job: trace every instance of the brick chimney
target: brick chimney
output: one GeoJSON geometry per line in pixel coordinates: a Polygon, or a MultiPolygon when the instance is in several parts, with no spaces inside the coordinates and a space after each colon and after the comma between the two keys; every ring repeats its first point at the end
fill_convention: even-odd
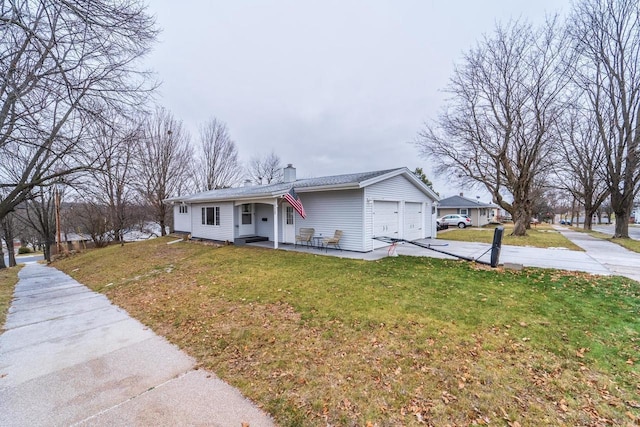
{"type": "Polygon", "coordinates": [[[288,164],[283,170],[283,175],[285,184],[286,183],[288,183],[296,181],[296,169],[291,165],[293,164],[288,164]]]}

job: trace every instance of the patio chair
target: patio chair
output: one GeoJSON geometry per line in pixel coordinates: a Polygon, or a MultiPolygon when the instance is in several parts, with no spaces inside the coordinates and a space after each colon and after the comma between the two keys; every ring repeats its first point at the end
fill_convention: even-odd
{"type": "Polygon", "coordinates": [[[325,249],[325,251],[328,247],[328,245],[333,245],[335,249],[338,249],[342,251],[341,247],[340,246],[340,241],[343,234],[343,230],[335,230],[334,236],[330,238],[327,238],[323,239],[323,245],[325,249]]]}
{"type": "Polygon", "coordinates": [[[316,230],[313,228],[300,228],[299,230],[299,234],[295,236],[295,240],[294,247],[296,247],[299,241],[301,245],[305,243],[308,247],[312,245],[312,239],[316,230]]]}

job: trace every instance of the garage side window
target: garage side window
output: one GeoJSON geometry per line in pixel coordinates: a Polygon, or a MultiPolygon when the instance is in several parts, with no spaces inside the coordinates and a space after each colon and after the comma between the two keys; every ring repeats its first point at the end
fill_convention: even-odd
{"type": "Polygon", "coordinates": [[[211,225],[220,226],[220,207],[203,207],[201,211],[202,215],[202,225],[211,225]]]}
{"type": "Polygon", "coordinates": [[[179,208],[179,213],[182,214],[187,214],[188,212],[188,206],[186,205],[180,205],[179,208]]]}

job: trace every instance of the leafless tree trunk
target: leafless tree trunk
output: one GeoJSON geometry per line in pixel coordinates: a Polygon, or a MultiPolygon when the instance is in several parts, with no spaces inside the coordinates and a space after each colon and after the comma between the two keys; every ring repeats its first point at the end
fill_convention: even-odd
{"type": "Polygon", "coordinates": [[[201,157],[200,163],[195,172],[199,190],[204,191],[223,188],[230,187],[237,183],[241,176],[241,169],[238,160],[238,154],[235,143],[229,136],[226,124],[214,118],[213,118],[200,127],[201,157]]]}
{"type": "Polygon", "coordinates": [[[137,62],[149,49],[157,34],[153,18],[146,14],[144,2],[137,0],[130,0],[123,2],[71,0],[8,0],[0,2],[0,190],[4,189],[0,198],[0,220],[22,202],[28,199],[33,189],[42,185],[47,185],[61,177],[87,167],[84,147],[86,123],[109,120],[108,113],[141,104],[155,85],[150,79],[150,73],[136,71],[137,62]]]}
{"type": "Polygon", "coordinates": [[[153,116],[147,120],[143,126],[144,135],[136,153],[136,186],[141,196],[152,208],[154,221],[160,225],[162,237],[166,234],[166,227],[171,218],[172,208],[163,202],[167,198],[179,195],[189,189],[189,179],[192,174],[193,151],[189,143],[190,136],[183,128],[182,122],[175,119],[170,112],[162,108],[158,108],[153,116]]]}
{"type": "Polygon", "coordinates": [[[552,21],[539,30],[516,21],[504,26],[498,25],[492,37],[486,37],[465,55],[463,63],[457,66],[448,88],[451,99],[436,121],[428,124],[419,134],[417,144],[422,153],[435,161],[437,170],[463,183],[481,183],[492,195],[495,202],[512,215],[514,222],[513,236],[525,235],[532,211],[532,191],[542,185],[551,168],[550,154],[557,139],[553,125],[561,113],[560,98],[568,79],[561,55],[564,39],[559,36],[556,23],[552,21]],[[512,196],[512,202],[508,201],[506,195],[512,196]]]}
{"type": "Polygon", "coordinates": [[[570,30],[579,58],[574,82],[585,94],[588,99],[588,106],[596,118],[597,127],[606,158],[606,180],[611,196],[611,204],[616,216],[615,238],[628,238],[628,223],[633,207],[633,200],[639,189],[640,174],[640,5],[637,0],[584,0],[576,4],[570,20],[570,30]]]}
{"type": "Polygon", "coordinates": [[[24,216],[20,216],[20,220],[35,230],[41,236],[41,240],[43,244],[43,248],[44,258],[51,263],[51,248],[55,242],[54,190],[50,187],[40,187],[34,195],[25,205],[24,216]]]}
{"type": "Polygon", "coordinates": [[[250,162],[247,174],[252,181],[259,185],[265,183],[265,184],[278,183],[283,181],[283,168],[280,157],[278,156],[272,151],[270,154],[264,157],[253,157],[250,162]]]}
{"type": "MultiPolygon", "coordinates": [[[[13,267],[17,265],[15,256],[14,245],[14,240],[15,236],[14,231],[14,226],[15,222],[13,213],[10,213],[3,218],[0,222],[1,230],[7,249],[8,255],[8,266],[13,267]]],[[[4,268],[4,259],[1,260],[0,268],[4,268]]],[[[4,258],[1,253],[0,257],[4,258]]]]}
{"type": "Polygon", "coordinates": [[[605,154],[598,130],[596,120],[587,113],[586,117],[579,108],[567,107],[564,120],[558,122],[558,134],[560,138],[560,151],[562,155],[557,160],[555,169],[559,179],[559,187],[569,192],[584,206],[585,214],[584,229],[591,230],[593,215],[597,213],[603,202],[608,198],[610,191],[605,181],[605,154]]]}

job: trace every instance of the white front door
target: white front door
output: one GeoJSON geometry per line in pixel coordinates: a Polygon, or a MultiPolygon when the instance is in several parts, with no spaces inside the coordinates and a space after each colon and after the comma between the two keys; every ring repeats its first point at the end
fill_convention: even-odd
{"type": "Polygon", "coordinates": [[[239,223],[239,236],[251,236],[255,235],[255,221],[254,217],[255,215],[254,208],[254,204],[244,204],[240,206],[239,214],[240,216],[238,223],[239,223]]]}
{"type": "Polygon", "coordinates": [[[283,223],[282,227],[283,243],[295,243],[295,225],[294,220],[295,216],[293,207],[287,203],[283,203],[283,223]]]}

